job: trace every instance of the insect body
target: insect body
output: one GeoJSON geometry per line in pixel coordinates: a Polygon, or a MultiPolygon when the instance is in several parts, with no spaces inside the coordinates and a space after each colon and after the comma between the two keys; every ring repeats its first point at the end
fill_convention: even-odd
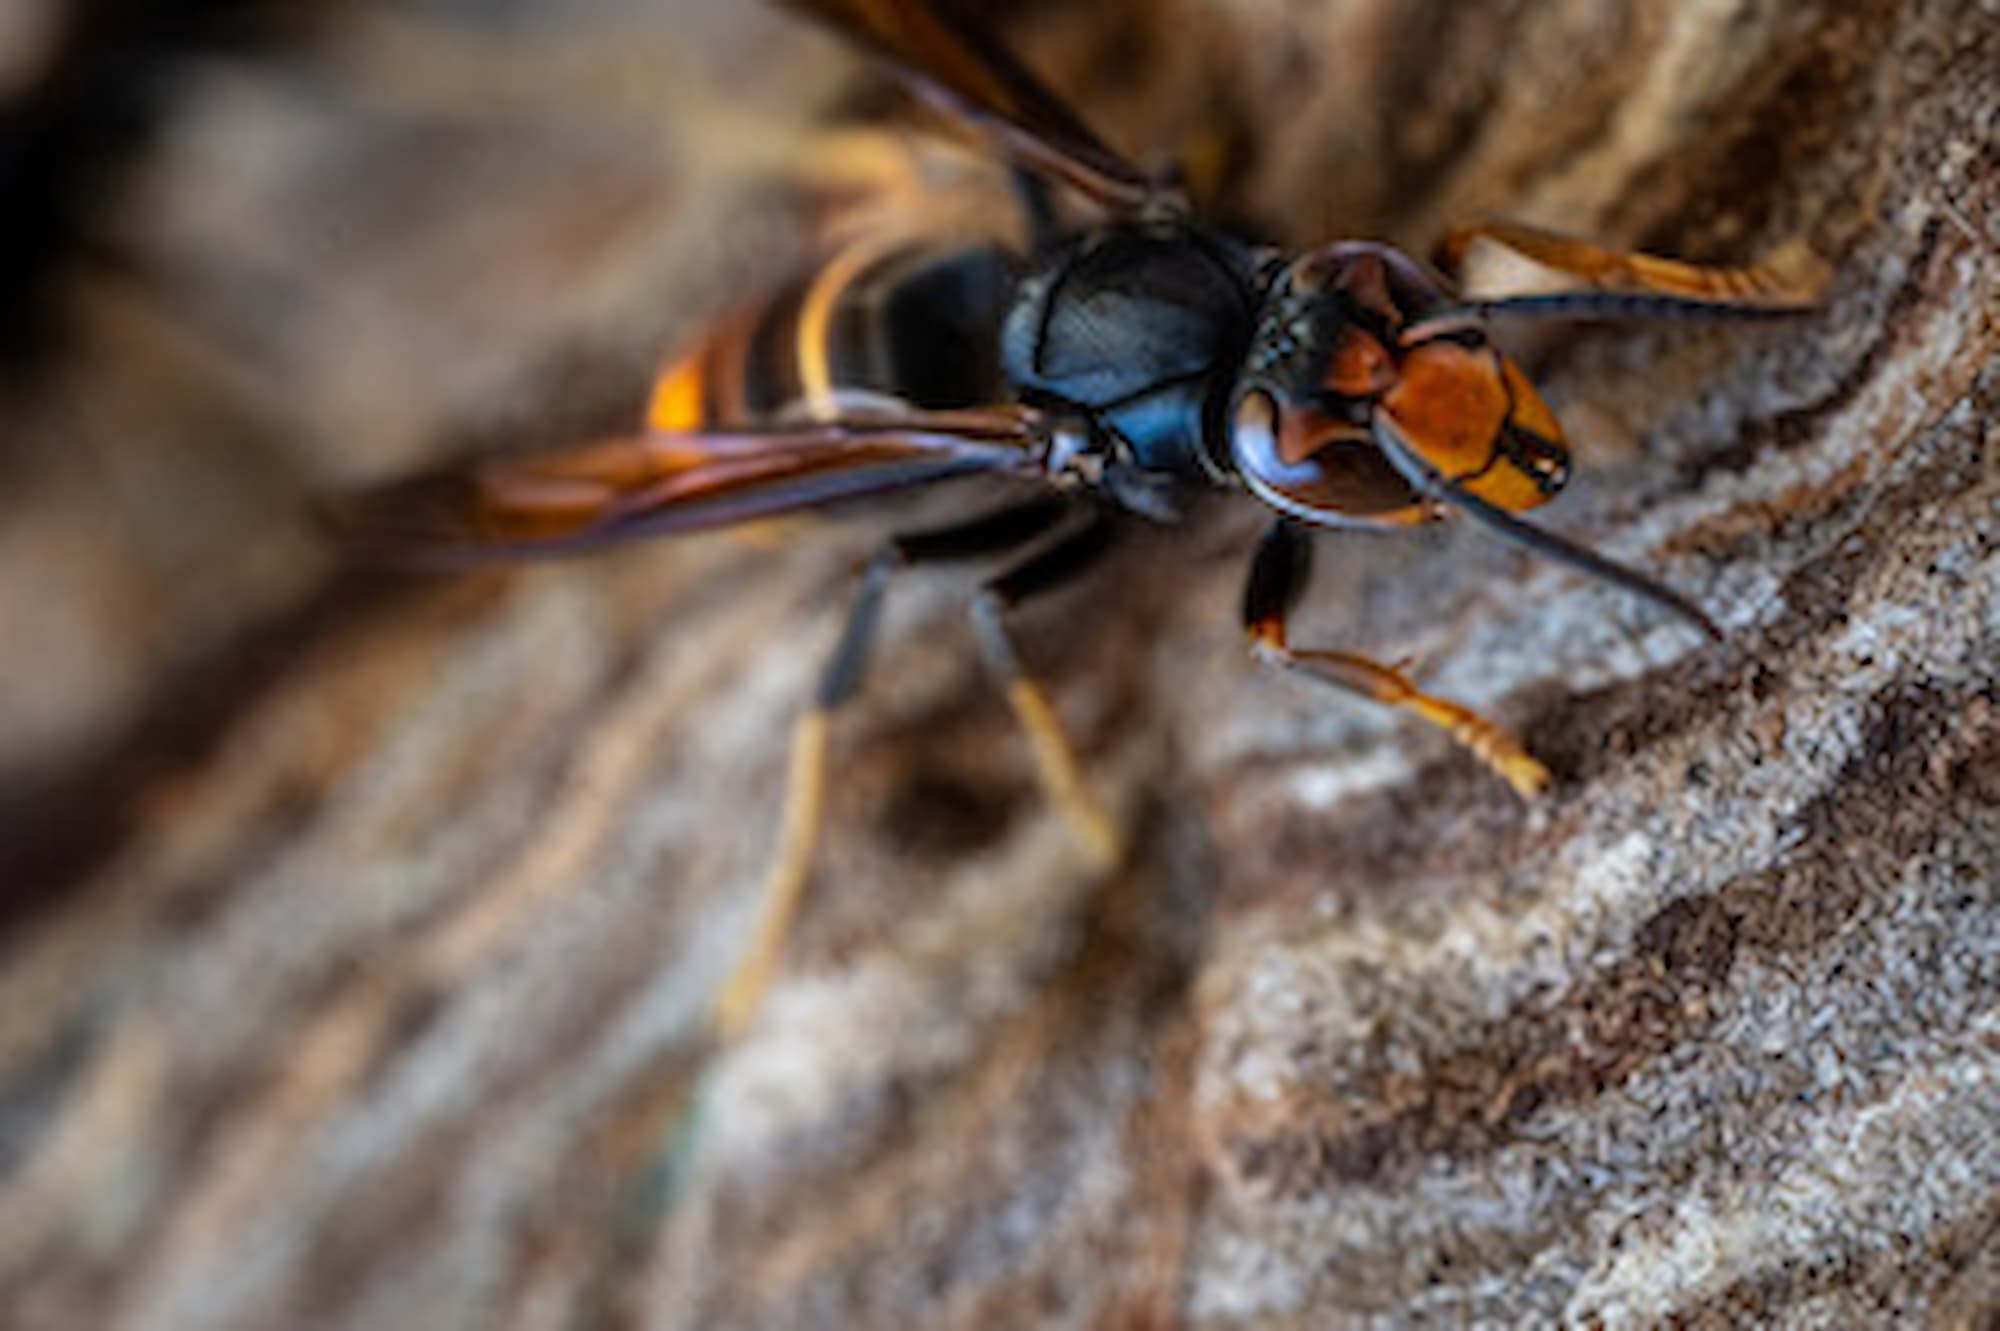
{"type": "Polygon", "coordinates": [[[1286,618],[1305,588],[1313,526],[1404,526],[1456,515],[1644,597],[1715,635],[1712,621],[1681,595],[1518,517],[1554,497],[1569,474],[1560,426],[1523,373],[1495,344],[1490,323],[1509,316],[1766,315],[1810,308],[1817,280],[1802,268],[1711,269],[1609,250],[1517,226],[1474,227],[1447,240],[1437,271],[1385,245],[1350,241],[1287,257],[1202,222],[1178,195],[1120,158],[997,44],[958,0],[794,0],[877,56],[991,142],[1027,177],[1074,192],[1101,217],[1073,230],[1045,224],[1026,254],[991,243],[908,236],[859,240],[718,332],[660,378],[640,433],[406,482],[357,499],[347,517],[357,535],[444,560],[563,552],[654,533],[693,530],[971,474],[1003,474],[1039,483],[1035,496],[947,527],[895,536],[863,572],[849,616],[795,736],[784,832],[756,941],[717,1004],[717,1035],[733,1039],[752,1019],[806,880],[818,817],[828,715],[859,690],[889,575],[905,564],[1015,553],[972,605],[979,646],[1030,736],[1041,775],[1087,848],[1104,861],[1117,856],[1116,829],[1088,798],[1053,712],[1023,670],[1007,622],[1013,606],[1087,568],[1124,518],[1171,519],[1179,496],[1202,486],[1248,493],[1274,516],[1250,566],[1242,625],[1260,657],[1410,712],[1450,733],[1524,795],[1542,790],[1548,774],[1511,736],[1467,709],[1423,693],[1397,669],[1348,653],[1297,647],[1286,618]],[[1473,245],[1493,246],[1539,277],[1535,286],[1469,301],[1450,281],[1473,245]]]}

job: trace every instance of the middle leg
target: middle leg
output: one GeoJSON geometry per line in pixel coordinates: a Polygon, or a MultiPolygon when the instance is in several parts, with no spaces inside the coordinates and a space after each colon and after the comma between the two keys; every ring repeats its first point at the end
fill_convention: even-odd
{"type": "Polygon", "coordinates": [[[733,1044],[748,1031],[774,974],[803,900],[822,821],[831,716],[860,693],[873,650],[885,594],[895,571],[903,566],[972,558],[1022,546],[1057,525],[1071,509],[1070,501],[1054,495],[1011,505],[954,525],[897,536],[864,567],[841,632],[821,670],[812,703],[794,723],[777,851],[764,882],[750,944],[716,994],[710,1024],[719,1043],[733,1044]]]}
{"type": "Polygon", "coordinates": [[[1060,719],[1038,685],[1025,670],[1007,622],[1008,613],[1025,600],[1066,584],[1095,564],[1111,542],[1109,521],[1101,512],[1093,509],[1083,522],[985,583],[970,610],[981,656],[1001,686],[1030,743],[1041,784],[1097,869],[1113,868],[1123,856],[1122,838],[1115,822],[1091,797],[1060,719]]]}

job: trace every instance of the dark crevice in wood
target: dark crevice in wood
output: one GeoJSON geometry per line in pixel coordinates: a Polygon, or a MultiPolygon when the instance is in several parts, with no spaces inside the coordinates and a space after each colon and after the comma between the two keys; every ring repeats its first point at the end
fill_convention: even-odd
{"type": "Polygon", "coordinates": [[[1729,1001],[1729,977],[1739,946],[1763,964],[1806,959],[1862,920],[1896,884],[1895,868],[1933,849],[1948,830],[1991,815],[1992,786],[2000,779],[2000,735],[1976,744],[1954,724],[1967,701],[1962,694],[1896,690],[1876,701],[1864,746],[1826,794],[1794,820],[1798,844],[1809,848],[1783,866],[1703,895],[1673,900],[1639,926],[1628,954],[1549,1005],[1526,1006],[1472,1031],[1462,1044],[1408,1076],[1382,1069],[1285,1105],[1281,1129],[1222,1134],[1231,1174],[1260,1196],[1297,1201],[1341,1187],[1390,1188],[1444,1154],[1464,1169],[1518,1141],[1525,1123],[1546,1108],[1577,1109],[1673,1050],[1697,1049],[1729,1001]]]}

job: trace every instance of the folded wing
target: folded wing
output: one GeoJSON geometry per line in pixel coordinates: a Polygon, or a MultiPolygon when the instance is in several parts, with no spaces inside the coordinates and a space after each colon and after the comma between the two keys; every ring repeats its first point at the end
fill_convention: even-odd
{"type": "Polygon", "coordinates": [[[649,432],[441,471],[342,498],[328,513],[339,535],[363,554],[400,563],[453,564],[571,553],[642,537],[711,528],[971,474],[1012,471],[1037,475],[1035,437],[1029,416],[1014,408],[999,408],[757,427],[721,432],[649,432]]]}

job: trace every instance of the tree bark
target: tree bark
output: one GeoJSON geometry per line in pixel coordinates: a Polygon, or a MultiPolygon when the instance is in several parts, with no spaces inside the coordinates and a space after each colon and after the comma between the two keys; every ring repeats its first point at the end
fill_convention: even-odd
{"type": "Polygon", "coordinates": [[[629,417],[655,353],[800,255],[800,200],[768,182],[809,123],[869,78],[841,53],[763,12],[603,3],[627,28],[427,29],[355,6],[305,46],[188,67],[157,135],[99,208],[100,252],[57,275],[65,339],[3,406],[0,613],[11,660],[0,707],[7,953],[0,971],[0,1321],[30,1327],[704,1326],[1987,1325],[2000,1294],[2000,12],[1982,2],[1167,0],[1020,15],[1019,47],[1123,147],[1161,157],[1190,149],[1227,209],[1294,245],[1368,234],[1421,248],[1455,222],[1496,215],[1717,262],[1803,239],[1839,272],[1824,312],[1786,324],[1564,329],[1520,348],[1575,440],[1579,475],[1549,523],[1690,592],[1729,630],[1721,649],[1624,597],[1465,532],[1327,537],[1296,639],[1420,661],[1432,689],[1499,717],[1556,771],[1554,792],[1525,805],[1436,734],[1252,667],[1234,624],[1256,514],[1246,500],[1134,537],[1099,576],[1022,616],[1025,644],[1132,843],[1117,873],[1092,875],[1037,792],[1027,747],[974,660],[958,575],[908,577],[865,702],[839,720],[828,840],[778,987],[751,1039],[703,1067],[703,1005],[745,933],[774,828],[787,739],[870,526],[673,542],[548,569],[415,584],[340,572],[300,515],[310,494],[473,446],[563,438],[629,417]],[[707,1107],[693,1151],[675,1157],[676,1123],[698,1084],[707,1107]]]}

